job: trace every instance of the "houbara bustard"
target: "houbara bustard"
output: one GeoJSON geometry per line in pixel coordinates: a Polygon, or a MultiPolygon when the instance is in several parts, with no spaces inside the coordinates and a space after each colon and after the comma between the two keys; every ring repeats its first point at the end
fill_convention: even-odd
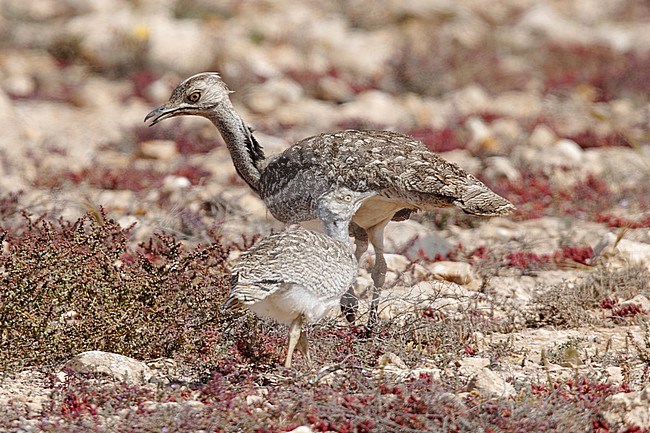
{"type": "Polygon", "coordinates": [[[150,127],[165,119],[182,115],[195,115],[207,118],[218,128],[230,152],[236,171],[264,202],[273,216],[288,224],[316,219],[317,198],[337,184],[355,191],[373,191],[378,193],[363,204],[352,219],[352,226],[357,246],[355,253],[358,259],[366,251],[369,239],[375,249],[375,262],[371,273],[374,284],[369,322],[370,328],[376,322],[379,291],[383,287],[387,267],[384,257],[383,231],[389,221],[407,219],[412,211],[455,206],[470,214],[485,216],[507,215],[514,207],[510,202],[492,191],[474,176],[428,149],[422,142],[396,132],[368,130],[349,130],[308,137],[291,146],[280,154],[267,159],[249,127],[235,110],[229,98],[230,92],[218,73],[204,72],[187,78],[174,89],[167,103],[149,113],[144,120],[153,119],[150,127]]]}
{"type": "Polygon", "coordinates": [[[335,188],[315,201],[316,215],[321,221],[325,234],[304,229],[273,234],[263,239],[241,255],[231,271],[232,277],[230,294],[225,304],[226,308],[242,305],[259,315],[290,325],[289,344],[285,366],[291,367],[293,353],[296,347],[310,363],[307,340],[301,329],[303,321],[316,321],[338,304],[342,296],[354,282],[357,274],[357,262],[349,244],[348,226],[355,212],[364,201],[377,193],[371,192],[357,192],[344,188],[335,188]]]}

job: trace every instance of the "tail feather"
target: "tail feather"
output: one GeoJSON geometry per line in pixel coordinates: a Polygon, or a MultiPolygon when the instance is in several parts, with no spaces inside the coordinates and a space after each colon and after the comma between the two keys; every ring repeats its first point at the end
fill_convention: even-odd
{"type": "Polygon", "coordinates": [[[482,216],[501,216],[510,214],[516,208],[511,202],[497,194],[481,183],[479,184],[470,184],[464,192],[461,198],[453,203],[467,213],[482,216]]]}

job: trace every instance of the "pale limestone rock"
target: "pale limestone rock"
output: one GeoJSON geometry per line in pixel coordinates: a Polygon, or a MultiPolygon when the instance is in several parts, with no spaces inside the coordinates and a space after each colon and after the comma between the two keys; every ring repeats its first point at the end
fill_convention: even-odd
{"type": "Polygon", "coordinates": [[[70,6],[68,2],[52,0],[33,0],[28,2],[17,0],[7,0],[3,2],[3,14],[8,14],[8,16],[17,16],[30,21],[42,21],[53,20],[67,16],[75,12],[70,6]]]}
{"type": "Polygon", "coordinates": [[[308,426],[300,426],[296,428],[286,433],[313,433],[313,430],[308,426]]]}
{"type": "Polygon", "coordinates": [[[477,290],[481,287],[482,281],[473,271],[472,267],[469,263],[448,261],[439,261],[427,265],[427,267],[435,278],[446,281],[454,282],[454,283],[467,286],[471,290],[477,290]]]}
{"type": "Polygon", "coordinates": [[[590,173],[606,181],[608,184],[615,185],[619,188],[628,186],[635,187],[641,182],[647,182],[650,175],[650,158],[641,152],[634,149],[621,147],[605,147],[585,150],[585,163],[589,168],[590,173]]]}
{"type": "Polygon", "coordinates": [[[628,305],[638,305],[642,307],[645,312],[650,313],[650,299],[649,299],[645,296],[641,294],[639,294],[628,300],[624,301],[620,303],[621,306],[628,305]]]}
{"type": "Polygon", "coordinates": [[[404,127],[412,125],[412,117],[402,105],[401,101],[397,98],[387,93],[376,90],[369,90],[359,94],[355,100],[341,105],[339,111],[339,121],[357,120],[381,127],[397,125],[404,127]]]}
{"type": "Polygon", "coordinates": [[[435,379],[439,379],[441,375],[441,370],[437,368],[425,367],[421,367],[410,369],[398,356],[391,352],[387,352],[378,359],[377,364],[378,368],[377,375],[380,376],[385,374],[389,375],[398,381],[418,379],[422,373],[428,375],[435,379]]]}
{"type": "Polygon", "coordinates": [[[497,140],[503,143],[509,149],[519,144],[521,139],[524,134],[523,130],[520,124],[517,120],[509,118],[501,118],[493,121],[490,126],[493,133],[497,140]]]}
{"type": "Polygon", "coordinates": [[[484,89],[480,85],[473,84],[454,92],[448,97],[456,112],[461,116],[488,111],[491,105],[491,101],[490,97],[484,89]]]}
{"type": "Polygon", "coordinates": [[[521,180],[521,173],[513,164],[510,158],[498,156],[486,158],[486,169],[483,171],[484,175],[490,179],[496,179],[505,178],[511,182],[517,182],[521,180]]]}
{"type": "Polygon", "coordinates": [[[440,155],[446,160],[457,164],[466,171],[472,174],[476,175],[480,173],[482,166],[482,164],[479,158],[472,156],[469,150],[465,149],[456,149],[449,151],[445,152],[441,152],[440,155]]]}
{"type": "Polygon", "coordinates": [[[317,96],[327,101],[344,102],[348,102],[354,98],[354,93],[351,87],[345,80],[338,78],[327,76],[319,79],[317,86],[317,96]]]}
{"type": "Polygon", "coordinates": [[[389,253],[390,254],[383,254],[387,265],[387,269],[398,273],[402,273],[406,271],[412,262],[406,257],[402,255],[389,253]]]}
{"type": "Polygon", "coordinates": [[[581,45],[587,45],[593,42],[593,31],[587,26],[569,19],[560,14],[552,5],[545,3],[539,3],[522,15],[518,25],[530,32],[539,33],[552,40],[559,43],[569,43],[581,45]]]}
{"type": "Polygon", "coordinates": [[[621,384],[624,380],[624,378],[621,367],[614,366],[610,366],[605,369],[605,370],[607,374],[607,382],[618,384],[621,384]]]}
{"type": "Polygon", "coordinates": [[[605,413],[606,419],[612,423],[623,423],[626,425],[631,425],[646,429],[650,428],[650,386],[647,385],[638,392],[622,393],[617,393],[607,399],[611,405],[611,409],[605,413]]]}
{"type": "Polygon", "coordinates": [[[320,131],[330,129],[334,125],[338,123],[341,116],[336,106],[328,102],[307,98],[296,101],[292,101],[277,107],[273,112],[273,117],[279,124],[295,126],[308,126],[314,129],[314,134],[316,129],[320,131]]]}
{"type": "Polygon", "coordinates": [[[190,74],[209,69],[214,59],[215,45],[215,39],[210,36],[207,26],[203,26],[201,20],[190,19],[176,20],[164,15],[154,15],[145,20],[138,20],[133,30],[143,27],[143,32],[146,32],[146,39],[148,48],[147,52],[151,62],[164,70],[172,70],[182,74],[190,74]]]}
{"type": "Polygon", "coordinates": [[[483,120],[478,117],[472,116],[466,120],[466,125],[471,135],[470,144],[471,147],[480,147],[486,142],[494,139],[493,134],[489,127],[485,123],[483,120]]]}
{"type": "Polygon", "coordinates": [[[499,398],[506,398],[514,395],[515,391],[514,387],[503,379],[496,373],[487,368],[483,368],[471,378],[466,388],[466,392],[477,392],[483,396],[488,398],[492,397],[499,398]]]}
{"type": "Polygon", "coordinates": [[[255,113],[268,114],[272,112],[282,105],[289,103],[295,103],[304,98],[304,90],[299,84],[288,78],[280,77],[270,79],[264,83],[252,88],[244,94],[243,98],[248,108],[255,113]]]}
{"type": "Polygon", "coordinates": [[[633,265],[641,265],[650,269],[650,244],[643,243],[625,239],[617,240],[617,235],[609,231],[594,248],[594,257],[603,256],[609,264],[618,268],[624,268],[633,265]]]}
{"type": "Polygon", "coordinates": [[[258,395],[250,395],[246,396],[246,404],[249,406],[258,406],[262,405],[265,401],[265,400],[262,396],[258,395]]]}
{"type": "Polygon", "coordinates": [[[64,34],[69,38],[78,39],[81,51],[88,61],[99,67],[106,68],[114,68],[133,63],[138,57],[142,55],[148,42],[149,31],[135,15],[131,8],[124,8],[115,11],[97,12],[76,16],[64,23],[64,34]]]}
{"type": "Polygon", "coordinates": [[[534,118],[540,116],[543,108],[543,104],[540,96],[531,92],[521,91],[512,91],[503,93],[496,97],[489,106],[488,110],[493,113],[502,115],[507,117],[518,118],[534,118]]]}
{"type": "Polygon", "coordinates": [[[178,150],[175,142],[171,140],[152,140],[140,143],[138,155],[144,158],[163,160],[170,160],[178,156],[178,150]]]}
{"type": "Polygon", "coordinates": [[[536,127],[530,135],[528,139],[528,144],[534,148],[546,150],[550,147],[557,141],[557,136],[547,125],[541,124],[536,127]]]}
{"type": "Polygon", "coordinates": [[[384,235],[385,249],[387,251],[399,252],[412,259],[416,259],[420,256],[420,252],[424,253],[427,257],[434,259],[437,255],[445,256],[451,249],[451,245],[446,239],[439,236],[432,232],[421,224],[413,220],[398,222],[390,222],[385,229],[384,235]]]}
{"type": "Polygon", "coordinates": [[[379,316],[383,319],[389,320],[406,311],[419,311],[424,309],[431,308],[451,313],[455,313],[461,307],[468,304],[472,299],[476,298],[477,293],[468,289],[468,287],[445,281],[421,281],[413,285],[397,285],[389,290],[384,290],[380,299],[379,312],[379,316]]]}
{"type": "Polygon", "coordinates": [[[387,366],[391,365],[401,369],[406,369],[407,367],[405,363],[395,354],[391,352],[387,352],[380,356],[376,364],[381,368],[387,367],[387,366]]]}
{"type": "Polygon", "coordinates": [[[551,151],[559,161],[556,165],[561,165],[574,167],[578,167],[584,162],[584,152],[580,146],[572,140],[566,139],[560,139],[552,147],[551,151]]]}
{"type": "Polygon", "coordinates": [[[471,376],[479,372],[490,365],[490,361],[488,358],[476,357],[467,357],[459,360],[458,362],[460,365],[458,369],[460,374],[464,376],[471,376]]]}
{"type": "Polygon", "coordinates": [[[151,369],[144,363],[132,358],[113,353],[98,351],[88,351],[77,355],[65,363],[63,367],[78,373],[83,373],[104,374],[116,380],[134,384],[140,384],[147,383],[153,376],[151,369]]]}
{"type": "Polygon", "coordinates": [[[163,180],[162,190],[169,192],[172,192],[185,190],[191,187],[191,183],[186,177],[180,176],[171,175],[167,175],[163,180]]]}

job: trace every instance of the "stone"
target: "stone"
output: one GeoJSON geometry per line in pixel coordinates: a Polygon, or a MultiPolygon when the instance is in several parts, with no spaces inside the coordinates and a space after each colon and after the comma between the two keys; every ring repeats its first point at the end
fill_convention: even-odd
{"type": "Polygon", "coordinates": [[[618,384],[620,384],[624,381],[624,377],[622,371],[622,367],[610,366],[605,369],[607,376],[607,382],[618,384]]]}
{"type": "Polygon", "coordinates": [[[604,147],[602,148],[587,149],[584,153],[585,154],[584,163],[588,167],[591,174],[599,178],[606,180],[608,184],[616,185],[621,188],[626,187],[635,187],[641,182],[648,182],[648,159],[643,157],[641,153],[632,148],[618,147],[604,147]]]}
{"type": "Polygon", "coordinates": [[[341,79],[333,77],[327,76],[319,80],[317,86],[317,96],[324,100],[338,102],[338,103],[350,101],[354,98],[354,92],[348,83],[341,79]]]}
{"type": "Polygon", "coordinates": [[[487,368],[483,368],[471,378],[466,388],[466,392],[475,392],[487,398],[493,397],[498,398],[506,398],[514,395],[515,391],[514,387],[499,376],[498,374],[487,368]]]}
{"type": "Polygon", "coordinates": [[[170,175],[166,175],[163,181],[162,189],[168,192],[171,192],[185,190],[191,186],[191,182],[186,177],[182,176],[170,175]]]}
{"type": "Polygon", "coordinates": [[[387,352],[378,359],[377,364],[379,370],[376,375],[380,376],[386,374],[390,375],[394,380],[398,381],[418,379],[422,375],[430,375],[435,381],[441,378],[441,370],[434,367],[420,367],[412,369],[408,368],[406,364],[395,354],[391,352],[387,352]]]}
{"type": "Polygon", "coordinates": [[[175,142],[171,140],[151,140],[140,143],[138,151],[138,157],[161,160],[170,160],[178,156],[178,150],[175,142]]]}
{"type": "Polygon", "coordinates": [[[557,136],[547,125],[541,124],[536,126],[531,134],[528,139],[528,144],[533,147],[542,150],[546,151],[550,147],[557,141],[557,136]]]}
{"type": "Polygon", "coordinates": [[[628,305],[637,305],[641,306],[644,311],[645,312],[650,313],[650,299],[644,295],[640,294],[639,294],[628,300],[624,301],[620,303],[621,306],[628,305]]]}
{"type": "Polygon", "coordinates": [[[209,34],[207,28],[201,25],[201,20],[195,19],[187,19],[177,20],[161,14],[150,17],[147,21],[146,34],[144,38],[148,44],[148,54],[150,62],[161,70],[171,70],[183,74],[190,74],[209,69],[213,63],[216,39],[209,34]]]}
{"type": "MultiPolygon", "coordinates": [[[[460,307],[468,304],[477,294],[466,287],[451,282],[433,280],[435,281],[422,281],[418,282],[413,285],[397,285],[389,290],[383,291],[380,299],[379,312],[379,316],[383,319],[389,320],[406,311],[419,311],[430,308],[448,313],[455,313],[460,307]]],[[[358,297],[361,294],[357,292],[358,297]]]]}
{"type": "Polygon", "coordinates": [[[469,145],[472,149],[476,149],[486,147],[486,143],[494,140],[492,132],[482,119],[478,117],[472,116],[466,120],[466,125],[469,130],[471,137],[469,145]]]}
{"type": "Polygon", "coordinates": [[[564,17],[558,12],[557,8],[547,4],[541,3],[530,9],[523,14],[518,24],[520,26],[529,32],[541,34],[553,41],[557,43],[583,45],[588,46],[592,41],[593,37],[593,32],[590,27],[564,17]]]}
{"type": "Polygon", "coordinates": [[[313,433],[313,430],[308,426],[300,426],[288,432],[286,433],[313,433]]]}
{"type": "Polygon", "coordinates": [[[475,113],[484,112],[488,111],[491,104],[491,98],[481,86],[473,84],[454,92],[449,97],[451,102],[459,116],[468,115],[475,113]]]}
{"type": "Polygon", "coordinates": [[[424,254],[427,257],[432,259],[439,255],[445,257],[451,250],[451,245],[446,239],[436,235],[416,221],[410,220],[399,222],[390,222],[387,226],[384,233],[385,237],[385,251],[399,252],[412,260],[416,260],[424,254]]]}
{"type": "Polygon", "coordinates": [[[2,128],[3,134],[3,139],[2,153],[6,152],[11,156],[18,156],[22,150],[22,146],[21,143],[24,139],[22,131],[22,123],[19,118],[8,95],[0,89],[0,128],[2,128]]]}
{"type": "Polygon", "coordinates": [[[472,174],[476,175],[480,173],[482,168],[482,163],[480,159],[472,155],[469,150],[465,149],[456,149],[449,151],[440,153],[441,156],[448,161],[458,164],[462,168],[466,171],[472,174]]]}
{"type": "Polygon", "coordinates": [[[324,130],[339,122],[340,114],[332,104],[322,101],[305,98],[297,101],[282,105],[274,108],[273,115],[274,119],[281,125],[303,126],[308,125],[314,129],[313,134],[317,133],[316,130],[324,130]]]}
{"type": "Polygon", "coordinates": [[[521,91],[505,92],[496,97],[490,105],[488,110],[486,110],[505,117],[509,117],[521,119],[527,119],[539,117],[542,112],[543,104],[540,96],[531,92],[521,91]]]}
{"type": "Polygon", "coordinates": [[[427,265],[427,267],[435,278],[456,283],[462,285],[470,285],[475,289],[481,288],[482,280],[473,272],[472,267],[469,263],[448,261],[439,261],[427,265]]]}
{"type": "Polygon", "coordinates": [[[458,369],[460,374],[464,376],[471,376],[479,372],[490,365],[490,361],[488,358],[476,357],[467,357],[457,361],[460,365],[458,369]]]}
{"type": "Polygon", "coordinates": [[[609,231],[593,249],[593,258],[601,256],[611,265],[620,268],[625,268],[634,265],[641,265],[647,267],[650,271],[650,244],[643,243],[625,239],[617,239],[617,235],[609,231]]]}
{"type": "Polygon", "coordinates": [[[387,269],[398,273],[402,273],[406,271],[412,262],[406,257],[399,254],[395,254],[389,253],[384,255],[387,265],[387,269]]]}
{"type": "Polygon", "coordinates": [[[148,382],[153,376],[151,369],[145,364],[135,359],[114,353],[98,351],[88,351],[77,355],[65,363],[63,367],[78,373],[88,373],[105,375],[115,380],[125,382],[131,384],[143,384],[148,382]]]}
{"type": "Polygon", "coordinates": [[[258,406],[262,405],[265,401],[265,400],[262,396],[258,395],[250,395],[246,396],[246,404],[249,406],[258,406]]]}
{"type": "Polygon", "coordinates": [[[388,367],[388,365],[392,365],[398,368],[403,369],[407,368],[406,364],[395,354],[391,352],[386,352],[378,359],[377,364],[380,368],[388,367]]]}
{"type": "Polygon", "coordinates": [[[605,413],[605,417],[611,424],[619,424],[630,425],[645,429],[650,428],[650,385],[646,385],[644,388],[637,392],[623,393],[618,393],[611,396],[607,400],[611,408],[605,413]]]}
{"type": "Polygon", "coordinates": [[[265,114],[269,114],[283,104],[294,103],[300,100],[304,97],[304,90],[298,83],[288,78],[273,78],[260,85],[256,86],[246,93],[244,100],[248,108],[256,113],[265,114]]]}
{"type": "Polygon", "coordinates": [[[486,177],[493,180],[504,178],[514,183],[521,180],[521,173],[513,164],[510,158],[498,156],[494,156],[486,159],[486,164],[487,166],[483,172],[486,177]]]}
{"type": "Polygon", "coordinates": [[[380,127],[397,125],[404,127],[410,126],[412,122],[411,116],[404,107],[399,99],[387,93],[376,90],[371,90],[360,93],[353,101],[347,103],[341,104],[339,111],[338,110],[340,122],[356,120],[380,127]]]}
{"type": "Polygon", "coordinates": [[[561,160],[561,165],[576,167],[580,166],[584,160],[584,151],[575,141],[568,139],[560,139],[553,145],[552,151],[557,158],[561,160]]]}
{"type": "Polygon", "coordinates": [[[90,63],[97,67],[108,68],[118,68],[131,63],[144,52],[148,42],[149,31],[142,32],[139,26],[141,25],[131,9],[124,8],[116,11],[100,11],[76,16],[65,22],[63,30],[65,37],[73,41],[78,41],[81,53],[90,63]]]}

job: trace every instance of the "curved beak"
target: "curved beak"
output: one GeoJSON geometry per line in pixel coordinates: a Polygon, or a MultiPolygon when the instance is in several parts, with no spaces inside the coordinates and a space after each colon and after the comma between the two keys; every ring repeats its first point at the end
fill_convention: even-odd
{"type": "Polygon", "coordinates": [[[153,117],[153,121],[149,125],[150,127],[158,123],[163,120],[176,116],[178,112],[182,107],[175,107],[169,108],[166,104],[159,107],[147,114],[144,120],[146,122],[153,117]]]}
{"type": "Polygon", "coordinates": [[[379,194],[375,191],[367,191],[369,192],[360,193],[357,198],[358,202],[362,203],[366,201],[368,199],[374,196],[378,195],[379,194]]]}

